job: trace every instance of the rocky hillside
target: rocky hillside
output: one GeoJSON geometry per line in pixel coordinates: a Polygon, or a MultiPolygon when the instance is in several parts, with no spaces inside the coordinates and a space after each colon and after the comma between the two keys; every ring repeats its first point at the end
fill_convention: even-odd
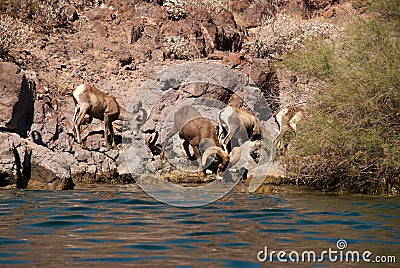
{"type": "MultiPolygon", "coordinates": [[[[282,55],[293,50],[312,38],[335,39],[340,33],[341,24],[349,14],[357,14],[361,9],[356,10],[349,1],[326,0],[322,1],[298,0],[221,1],[175,0],[54,0],[43,3],[37,0],[14,1],[5,0],[0,3],[0,84],[1,88],[0,119],[0,133],[3,145],[0,160],[0,186],[12,185],[56,189],[68,189],[73,187],[73,182],[132,182],[131,176],[122,176],[129,173],[123,165],[124,159],[118,150],[105,151],[103,147],[102,122],[95,120],[83,130],[85,146],[76,145],[72,131],[71,124],[74,108],[71,93],[74,88],[84,82],[92,83],[101,90],[114,96],[124,107],[128,106],[132,96],[143,84],[161,71],[180,63],[198,60],[219,63],[239,70],[248,75],[261,90],[268,101],[273,113],[280,107],[307,101],[308,97],[323,86],[317,81],[310,81],[287,70],[274,68],[274,63],[279,61],[282,55]]],[[[157,122],[164,106],[172,105],[178,96],[165,100],[161,106],[150,112],[149,122],[144,129],[148,139],[158,136],[152,143],[152,152],[156,157],[160,143],[157,122]]],[[[181,89],[187,93],[179,98],[190,98],[218,91],[217,89],[204,86],[196,89],[181,89]]],[[[221,94],[215,98],[228,104],[243,105],[229,95],[221,94]]]]}

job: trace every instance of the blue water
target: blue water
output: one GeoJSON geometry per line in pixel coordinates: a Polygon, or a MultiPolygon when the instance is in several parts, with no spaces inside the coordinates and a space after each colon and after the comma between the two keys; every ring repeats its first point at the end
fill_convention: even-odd
{"type": "Polygon", "coordinates": [[[325,267],[377,267],[377,263],[331,262],[326,255],[318,262],[280,262],[276,256],[261,263],[256,255],[267,247],[269,251],[314,251],[318,253],[329,249],[338,250],[336,243],[340,239],[345,239],[348,247],[344,250],[371,251],[373,256],[396,257],[397,265],[393,263],[380,264],[379,267],[396,267],[400,261],[400,197],[345,196],[303,192],[299,193],[249,194],[232,192],[222,199],[206,206],[191,208],[182,208],[170,206],[153,199],[136,186],[110,186],[83,187],[72,191],[34,191],[14,189],[0,190],[0,266],[23,264],[30,267],[70,267],[123,265],[143,267],[263,267],[291,267],[299,265],[325,267]]]}

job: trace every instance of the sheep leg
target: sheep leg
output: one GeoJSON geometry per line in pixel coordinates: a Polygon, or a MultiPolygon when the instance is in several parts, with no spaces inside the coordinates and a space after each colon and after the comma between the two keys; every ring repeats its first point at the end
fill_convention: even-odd
{"type": "Polygon", "coordinates": [[[74,121],[74,128],[76,132],[76,135],[77,143],[81,143],[81,136],[80,131],[79,129],[82,122],[86,114],[89,109],[89,106],[87,105],[83,105],[83,106],[79,108],[77,116],[73,116],[76,117],[74,121]]]}
{"type": "Polygon", "coordinates": [[[110,150],[111,146],[108,141],[108,137],[110,122],[109,117],[108,115],[104,115],[104,134],[105,142],[104,144],[108,150],[109,148],[110,150]]]}
{"type": "Polygon", "coordinates": [[[276,142],[280,140],[288,130],[289,128],[288,124],[287,123],[289,122],[282,121],[282,123],[280,127],[280,132],[279,134],[275,139],[276,142]]]}
{"type": "Polygon", "coordinates": [[[78,105],[76,105],[75,108],[74,117],[73,118],[73,122],[76,122],[80,109],[78,105]]]}
{"type": "Polygon", "coordinates": [[[196,158],[200,169],[198,171],[198,176],[203,177],[207,176],[206,175],[206,173],[201,164],[201,156],[200,151],[198,146],[194,146],[192,145],[193,150],[194,154],[195,159],[196,158]]]}
{"type": "Polygon", "coordinates": [[[80,109],[78,105],[76,103],[75,110],[73,120],[73,132],[76,138],[77,136],[77,131],[75,125],[76,120],[77,122],[78,115],[80,111],[80,109]]]}
{"type": "Polygon", "coordinates": [[[185,141],[184,140],[183,145],[184,149],[187,156],[189,160],[194,161],[192,160],[197,160],[193,157],[195,156],[192,156],[189,149],[189,144],[190,146],[189,142],[185,141]]]}
{"type": "Polygon", "coordinates": [[[116,148],[116,145],[114,132],[112,122],[110,119],[109,124],[109,129],[111,137],[112,145],[113,148],[116,148]]]}
{"type": "Polygon", "coordinates": [[[171,137],[175,135],[178,131],[174,126],[168,134],[162,145],[161,154],[160,152],[160,157],[161,159],[165,159],[165,148],[167,144],[167,143],[171,137]]]}
{"type": "Polygon", "coordinates": [[[228,144],[231,140],[234,135],[235,135],[236,131],[236,130],[233,131],[229,131],[228,135],[225,138],[222,143],[225,146],[223,147],[229,150],[227,151],[230,151],[232,146],[232,142],[230,147],[229,145],[229,149],[228,147],[228,144]]]}

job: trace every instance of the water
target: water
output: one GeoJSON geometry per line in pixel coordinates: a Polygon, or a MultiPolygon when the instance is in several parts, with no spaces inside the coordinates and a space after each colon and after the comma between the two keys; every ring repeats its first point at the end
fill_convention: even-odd
{"type": "MultiPolygon", "coordinates": [[[[156,267],[253,267],[270,266],[292,267],[299,264],[294,262],[280,263],[276,255],[262,263],[257,258],[257,254],[267,246],[267,251],[297,251],[301,255],[305,251],[314,251],[318,254],[330,248],[339,251],[336,244],[339,239],[346,239],[347,245],[345,250],[373,252],[371,259],[378,255],[395,256],[400,263],[400,197],[338,196],[304,192],[300,193],[283,192],[267,195],[237,193],[233,192],[222,199],[206,206],[191,208],[178,208],[161,203],[148,196],[137,186],[89,186],[71,191],[33,191],[13,189],[0,191],[0,266],[23,264],[30,267],[70,267],[122,265],[156,267]]],[[[361,263],[349,262],[331,262],[325,254],[319,263],[302,262],[302,266],[343,267],[360,267],[361,263]]],[[[379,267],[398,267],[387,263],[379,267]]],[[[376,263],[367,266],[376,268],[376,263]]]]}

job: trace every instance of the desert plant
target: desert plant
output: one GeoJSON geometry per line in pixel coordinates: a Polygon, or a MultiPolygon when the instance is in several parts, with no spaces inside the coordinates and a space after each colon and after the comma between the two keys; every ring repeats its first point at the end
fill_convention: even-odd
{"type": "Polygon", "coordinates": [[[179,36],[169,36],[164,38],[164,49],[165,55],[167,58],[176,59],[188,59],[193,58],[194,54],[196,54],[196,50],[195,49],[191,44],[189,39],[185,37],[179,36]]]}
{"type": "Polygon", "coordinates": [[[310,76],[316,76],[325,81],[328,89],[316,96],[309,106],[308,112],[309,118],[299,125],[299,132],[286,157],[286,162],[293,179],[322,189],[369,193],[376,193],[399,190],[400,184],[400,53],[400,34],[393,18],[400,20],[399,8],[400,2],[392,0],[381,0],[376,6],[397,3],[396,9],[390,8],[390,13],[397,9],[397,17],[392,14],[390,22],[385,15],[371,20],[361,20],[352,24],[348,29],[341,45],[335,48],[335,53],[329,52],[328,57],[324,57],[314,66],[317,61],[308,61],[308,58],[321,58],[321,50],[309,46],[304,48],[298,53],[291,54],[283,62],[294,69],[307,71],[310,76]]]}
{"type": "Polygon", "coordinates": [[[32,31],[28,25],[24,24],[21,20],[5,15],[0,15],[0,57],[7,56],[11,49],[18,49],[18,44],[24,44],[29,37],[32,31]]]}
{"type": "Polygon", "coordinates": [[[68,28],[69,22],[65,12],[66,7],[69,5],[73,5],[79,10],[85,10],[101,4],[102,0],[0,0],[0,14],[6,15],[13,18],[18,19],[23,22],[30,25],[40,32],[49,33],[59,29],[63,29],[68,28]]]}
{"type": "Polygon", "coordinates": [[[186,17],[185,7],[185,3],[181,0],[165,0],[163,4],[163,8],[167,11],[169,15],[169,19],[174,20],[176,20],[175,21],[186,17]]]}
{"type": "Polygon", "coordinates": [[[64,27],[68,25],[68,21],[65,12],[65,4],[58,0],[48,0],[44,1],[38,5],[38,9],[33,16],[36,21],[44,32],[50,32],[57,28],[64,27]]]}
{"type": "Polygon", "coordinates": [[[292,51],[301,47],[307,42],[318,39],[334,40],[340,32],[333,24],[321,21],[318,19],[309,20],[305,22],[297,18],[284,14],[278,14],[271,23],[249,30],[249,34],[243,46],[246,53],[258,57],[265,58],[271,55],[280,56],[285,53],[292,51]]]}

